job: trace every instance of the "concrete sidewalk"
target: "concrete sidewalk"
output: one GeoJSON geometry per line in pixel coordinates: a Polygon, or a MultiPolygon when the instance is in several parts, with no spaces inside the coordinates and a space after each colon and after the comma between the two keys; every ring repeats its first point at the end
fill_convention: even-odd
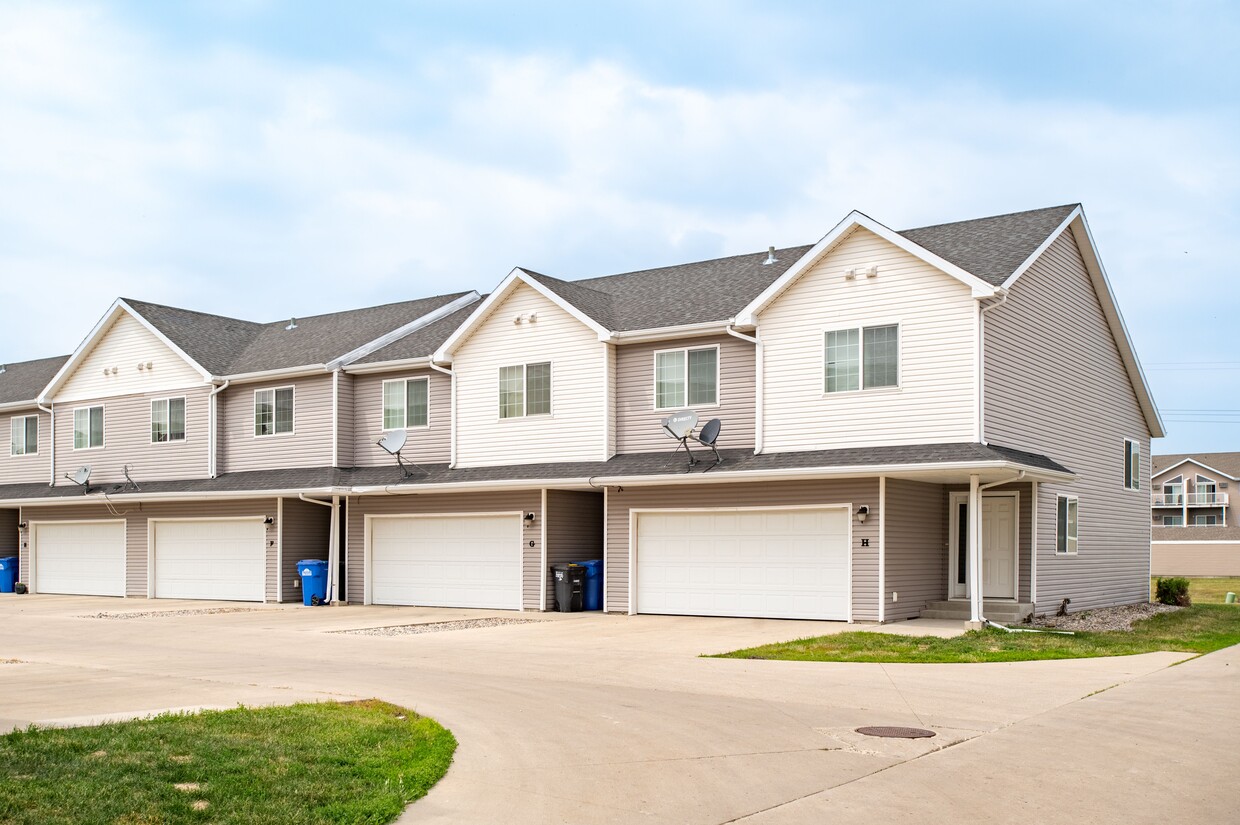
{"type": "MultiPolygon", "coordinates": [[[[379,697],[433,716],[454,731],[461,744],[448,775],[403,817],[408,822],[623,823],[823,822],[825,816],[880,822],[901,813],[925,821],[995,821],[1044,816],[1046,821],[1077,822],[1095,782],[1106,786],[1110,820],[1155,821],[1167,807],[1150,805],[1147,773],[1160,772],[1177,788],[1213,783],[1224,800],[1203,799],[1172,809],[1190,820],[1214,816],[1235,798],[1220,773],[1235,772],[1218,755],[1236,743],[1235,654],[1229,651],[1168,670],[1183,654],[1152,654],[1122,658],[982,665],[863,665],[704,659],[700,654],[861,627],[826,623],[642,616],[524,614],[409,608],[338,608],[262,607],[234,612],[205,612],[238,606],[40,596],[0,600],[0,658],[19,661],[0,665],[0,726],[70,724],[176,708],[379,697]],[[337,631],[489,616],[535,620],[526,623],[400,636],[352,635],[337,631]],[[930,727],[938,737],[917,741],[862,739],[852,729],[872,724],[930,727]],[[1118,791],[1140,775],[1147,795],[1118,791]],[[127,618],[87,618],[101,613],[142,614],[127,618]],[[1171,733],[1194,744],[1172,749],[1171,733]]],[[[926,624],[924,629],[948,635],[959,628],[926,624]]]]}

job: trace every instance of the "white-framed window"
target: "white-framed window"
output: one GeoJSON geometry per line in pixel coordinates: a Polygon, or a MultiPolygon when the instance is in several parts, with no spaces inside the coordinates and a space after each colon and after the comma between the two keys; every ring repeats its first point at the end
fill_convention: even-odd
{"type": "Polygon", "coordinates": [[[254,436],[259,437],[293,433],[294,429],[294,388],[290,386],[255,391],[254,400],[254,436]]]}
{"type": "Polygon", "coordinates": [[[11,456],[38,454],[38,415],[12,417],[11,422],[11,456]]]}
{"type": "Polygon", "coordinates": [[[684,407],[709,406],[718,405],[719,364],[719,348],[716,346],[659,351],[654,353],[655,409],[676,409],[684,407]]]}
{"type": "Polygon", "coordinates": [[[1202,505],[1208,505],[1220,502],[1218,495],[1218,487],[1216,481],[1199,474],[1195,477],[1194,490],[1196,495],[1193,502],[1202,505]]]}
{"type": "Polygon", "coordinates": [[[1194,526],[1218,526],[1220,522],[1218,516],[1213,514],[1198,514],[1194,516],[1194,526]]]}
{"type": "Polygon", "coordinates": [[[527,416],[546,415],[551,414],[551,362],[540,362],[520,365],[501,367],[499,371],[499,415],[501,419],[527,416]]]}
{"type": "Polygon", "coordinates": [[[185,397],[175,397],[174,398],[154,399],[151,403],[151,443],[163,443],[186,440],[185,410],[185,397]]]}
{"type": "Polygon", "coordinates": [[[97,406],[78,408],[74,410],[74,449],[78,450],[104,447],[104,406],[97,406]]]}
{"type": "Polygon", "coordinates": [[[1130,490],[1140,490],[1141,464],[1141,450],[1139,442],[1129,439],[1124,439],[1124,457],[1125,461],[1124,476],[1124,488],[1130,490]]]}
{"type": "Polygon", "coordinates": [[[824,392],[831,393],[899,386],[899,324],[829,330],[824,333],[824,392]]]}
{"type": "Polygon", "coordinates": [[[1174,527],[1183,526],[1183,515],[1164,515],[1162,518],[1162,526],[1167,527],[1174,527]]]}
{"type": "Polygon", "coordinates": [[[403,429],[427,426],[429,417],[429,378],[419,378],[388,380],[383,382],[382,392],[383,398],[383,430],[403,429]]]}
{"type": "Polygon", "coordinates": [[[1076,554],[1078,547],[1078,499],[1074,496],[1059,495],[1057,499],[1056,554],[1076,554]]]}

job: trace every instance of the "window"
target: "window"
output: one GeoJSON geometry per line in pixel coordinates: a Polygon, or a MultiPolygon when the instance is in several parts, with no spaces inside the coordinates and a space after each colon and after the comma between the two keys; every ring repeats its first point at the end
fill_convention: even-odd
{"type": "Polygon", "coordinates": [[[1183,480],[1181,476],[1177,476],[1163,484],[1162,488],[1163,492],[1163,504],[1171,504],[1182,505],[1184,488],[1183,480]]]}
{"type": "Polygon", "coordinates": [[[383,430],[389,430],[428,426],[428,378],[383,381],[383,430]]]}
{"type": "Polygon", "coordinates": [[[34,454],[38,453],[38,416],[31,416],[15,417],[11,418],[11,456],[34,454]]]}
{"type": "Polygon", "coordinates": [[[255,437],[292,433],[294,428],[294,387],[260,390],[255,392],[255,437]]]}
{"type": "Polygon", "coordinates": [[[185,440],[185,398],[169,398],[153,400],[151,406],[151,443],[161,443],[185,440]]]}
{"type": "Polygon", "coordinates": [[[899,325],[880,326],[827,331],[824,340],[824,389],[828,393],[899,386],[899,325]]]}
{"type": "Polygon", "coordinates": [[[499,413],[501,419],[526,416],[547,415],[551,414],[551,363],[543,362],[499,368],[499,413]]]}
{"type": "Polygon", "coordinates": [[[1183,515],[1164,515],[1162,518],[1162,526],[1167,527],[1172,527],[1183,526],[1183,515]]]}
{"type": "Polygon", "coordinates": [[[673,409],[688,406],[714,405],[718,403],[718,348],[713,346],[705,348],[655,352],[655,409],[673,409]]]}
{"type": "Polygon", "coordinates": [[[1078,501],[1077,497],[1059,496],[1057,502],[1056,554],[1076,554],[1078,546],[1078,501]]]}
{"type": "Polygon", "coordinates": [[[1125,438],[1124,443],[1125,456],[1124,487],[1130,490],[1140,490],[1140,481],[1141,471],[1140,467],[1141,457],[1140,446],[1138,442],[1125,438]]]}
{"type": "Polygon", "coordinates": [[[1199,514],[1194,516],[1194,526],[1217,526],[1220,524],[1218,515],[1203,515],[1199,514]]]}
{"type": "Polygon", "coordinates": [[[1196,495],[1191,503],[1202,505],[1208,505],[1222,502],[1217,493],[1217,485],[1215,481],[1198,474],[1195,479],[1195,491],[1196,495]]]}
{"type": "Polygon", "coordinates": [[[104,409],[101,405],[85,408],[74,409],[74,450],[97,448],[104,446],[104,409]]]}

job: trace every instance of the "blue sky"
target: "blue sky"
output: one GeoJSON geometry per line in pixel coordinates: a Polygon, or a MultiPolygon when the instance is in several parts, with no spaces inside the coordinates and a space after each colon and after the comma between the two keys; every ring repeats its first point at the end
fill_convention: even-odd
{"type": "Polygon", "coordinates": [[[854,207],[898,228],[1080,201],[1085,209],[1171,435],[1155,451],[1240,450],[1240,354],[1233,329],[1240,312],[1239,244],[1240,9],[1229,3],[624,3],[206,2],[27,3],[0,1],[0,362],[70,352],[116,296],[123,295],[257,320],[280,319],[470,288],[488,291],[516,264],[568,279],[814,241],[854,207]]]}

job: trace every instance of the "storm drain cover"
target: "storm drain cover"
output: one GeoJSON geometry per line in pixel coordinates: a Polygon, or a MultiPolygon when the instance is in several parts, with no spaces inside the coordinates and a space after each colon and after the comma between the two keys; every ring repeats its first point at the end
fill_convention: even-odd
{"type": "Polygon", "coordinates": [[[935,737],[935,732],[929,730],[909,727],[883,726],[858,727],[855,732],[867,736],[887,738],[917,739],[935,737]]]}

